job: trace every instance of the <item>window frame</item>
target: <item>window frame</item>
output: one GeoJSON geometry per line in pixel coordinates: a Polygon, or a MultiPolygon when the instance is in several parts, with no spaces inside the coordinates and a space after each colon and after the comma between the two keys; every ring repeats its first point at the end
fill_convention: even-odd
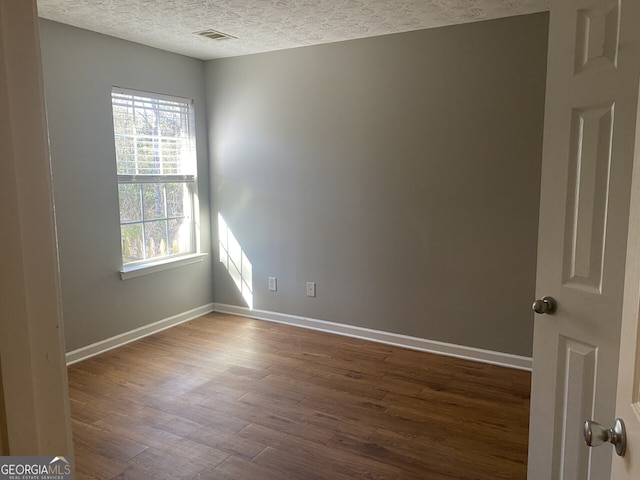
{"type": "MultiPolygon", "coordinates": [[[[194,100],[187,98],[113,86],[110,94],[113,131],[114,135],[115,161],[117,181],[121,263],[120,275],[123,280],[201,261],[207,255],[200,252],[197,160],[194,100]],[[186,121],[187,137],[181,139],[188,142],[188,164],[177,164],[182,170],[185,166],[189,173],[118,174],[118,163],[117,140],[120,135],[116,132],[115,111],[117,95],[151,101],[164,101],[181,104],[181,108],[185,107],[186,121]],[[145,226],[155,222],[165,222],[167,228],[170,221],[182,217],[189,222],[190,246],[189,251],[145,258],[125,263],[124,240],[122,229],[124,225],[141,224],[143,243],[145,238],[145,226]],[[136,221],[122,222],[120,185],[140,185],[141,190],[145,184],[156,184],[163,185],[164,216],[149,220],[145,219],[145,207],[142,196],[140,202],[140,219],[136,221]],[[184,210],[180,217],[171,217],[167,203],[166,188],[167,184],[183,184],[188,198],[189,208],[184,210]]],[[[147,256],[147,246],[143,244],[143,255],[147,256]]]]}

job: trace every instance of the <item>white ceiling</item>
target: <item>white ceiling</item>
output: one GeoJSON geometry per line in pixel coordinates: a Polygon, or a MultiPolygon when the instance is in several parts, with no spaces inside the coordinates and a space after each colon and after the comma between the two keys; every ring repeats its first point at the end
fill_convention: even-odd
{"type": "Polygon", "coordinates": [[[295,0],[38,0],[39,17],[44,18],[139,43],[205,60],[277,50],[415,30],[537,12],[548,10],[549,0],[295,0]],[[193,34],[210,28],[237,38],[213,41],[193,34]]]}

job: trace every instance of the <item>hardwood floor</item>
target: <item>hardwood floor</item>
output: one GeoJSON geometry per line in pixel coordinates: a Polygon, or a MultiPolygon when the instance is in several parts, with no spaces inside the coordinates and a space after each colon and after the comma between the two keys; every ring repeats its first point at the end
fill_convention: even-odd
{"type": "Polygon", "coordinates": [[[530,373],[235,316],[211,314],[68,367],[77,479],[257,479],[261,480],[364,479],[526,479],[530,373]]]}

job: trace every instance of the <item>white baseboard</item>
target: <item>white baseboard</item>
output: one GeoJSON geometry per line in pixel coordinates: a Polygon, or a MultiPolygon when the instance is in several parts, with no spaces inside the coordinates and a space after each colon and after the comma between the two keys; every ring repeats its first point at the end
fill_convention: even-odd
{"type": "Polygon", "coordinates": [[[254,309],[218,303],[214,303],[214,311],[218,312],[243,316],[251,318],[285,324],[347,336],[417,350],[517,369],[531,371],[533,358],[488,350],[436,341],[376,330],[293,315],[254,309]]]}
{"type": "Polygon", "coordinates": [[[213,311],[215,304],[211,303],[206,305],[187,311],[153,323],[115,336],[87,346],[66,353],[66,363],[69,365],[102,353],[177,325],[197,318],[213,311]]]}
{"type": "Polygon", "coordinates": [[[205,305],[107,339],[67,353],[66,358],[67,366],[177,325],[197,318],[213,311],[301,327],[346,336],[422,351],[460,358],[517,369],[531,371],[532,367],[532,358],[436,341],[338,323],[298,316],[217,303],[205,305]]]}

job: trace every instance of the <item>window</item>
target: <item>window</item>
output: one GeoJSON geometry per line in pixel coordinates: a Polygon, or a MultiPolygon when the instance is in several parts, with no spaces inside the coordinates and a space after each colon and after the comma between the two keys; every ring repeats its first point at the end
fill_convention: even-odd
{"type": "Polygon", "coordinates": [[[114,87],[112,91],[112,104],[117,170],[123,271],[198,252],[195,225],[196,165],[193,104],[191,100],[128,90],[114,87]]]}

